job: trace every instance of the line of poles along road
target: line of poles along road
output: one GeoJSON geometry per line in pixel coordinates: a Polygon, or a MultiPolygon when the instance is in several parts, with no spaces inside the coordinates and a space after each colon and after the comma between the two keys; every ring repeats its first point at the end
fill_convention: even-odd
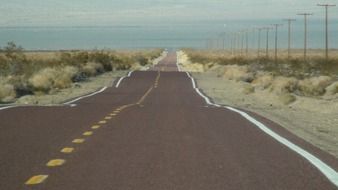
{"type": "MultiPolygon", "coordinates": [[[[270,31],[274,31],[274,46],[274,58],[277,63],[278,56],[278,31],[279,27],[285,25],[278,23],[263,27],[259,27],[251,29],[246,29],[235,32],[227,33],[222,33],[217,36],[216,46],[214,46],[214,39],[208,39],[206,45],[207,49],[213,49],[214,47],[225,50],[226,48],[226,39],[228,41],[230,52],[232,56],[248,56],[249,52],[249,33],[257,33],[258,37],[257,42],[257,58],[265,55],[265,57],[269,58],[269,45],[270,31]],[[263,48],[262,39],[263,38],[262,33],[265,32],[266,41],[265,48],[265,52],[264,52],[263,48]]],[[[325,8],[325,56],[326,62],[329,58],[329,53],[328,14],[328,9],[337,5],[334,4],[320,4],[316,5],[325,8]]],[[[299,16],[302,16],[304,20],[304,42],[303,53],[304,61],[306,61],[307,57],[308,23],[308,17],[313,15],[312,13],[306,12],[296,14],[299,16]]],[[[287,56],[289,60],[291,58],[292,40],[292,23],[297,20],[293,18],[282,19],[284,20],[282,21],[287,22],[288,30],[288,45],[287,56]]]]}

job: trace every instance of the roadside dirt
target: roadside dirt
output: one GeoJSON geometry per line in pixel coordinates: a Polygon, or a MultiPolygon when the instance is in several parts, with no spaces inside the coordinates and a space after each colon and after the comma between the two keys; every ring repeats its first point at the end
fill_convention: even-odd
{"type": "Polygon", "coordinates": [[[227,79],[218,75],[218,68],[211,69],[206,71],[199,66],[191,63],[189,61],[182,53],[179,57],[179,65],[183,71],[187,71],[192,72],[193,77],[195,78],[199,87],[218,104],[228,105],[244,109],[255,112],[276,122],[298,136],[318,147],[328,152],[338,158],[338,98],[312,98],[299,96],[295,96],[296,99],[290,104],[285,104],[284,100],[285,97],[279,96],[267,89],[252,89],[246,82],[231,80],[227,79]]]}

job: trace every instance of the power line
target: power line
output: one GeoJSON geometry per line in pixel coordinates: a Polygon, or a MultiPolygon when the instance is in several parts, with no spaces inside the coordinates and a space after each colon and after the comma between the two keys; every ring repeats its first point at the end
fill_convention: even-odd
{"type": "Polygon", "coordinates": [[[306,62],[307,58],[307,20],[308,16],[314,15],[311,13],[298,13],[300,14],[296,14],[299,15],[304,16],[304,62],[306,62]]]}
{"type": "Polygon", "coordinates": [[[328,42],[329,44],[328,40],[329,42],[328,31],[328,9],[329,7],[333,7],[337,5],[331,4],[317,4],[317,6],[320,6],[325,7],[325,57],[327,62],[328,60],[328,51],[329,47],[328,42]]]}
{"type": "Polygon", "coordinates": [[[269,58],[269,31],[273,28],[268,27],[264,28],[266,29],[266,58],[269,58]]]}
{"type": "Polygon", "coordinates": [[[292,19],[288,18],[290,19],[283,19],[288,22],[288,59],[290,59],[291,53],[291,23],[294,21],[296,21],[296,19],[292,19]]]}
{"type": "Polygon", "coordinates": [[[275,28],[275,63],[277,63],[278,55],[278,27],[282,26],[282,24],[272,24],[275,28]]]}
{"type": "Polygon", "coordinates": [[[260,28],[256,29],[258,30],[258,46],[257,51],[258,59],[260,57],[260,53],[261,43],[261,31],[265,28],[260,28]]]}

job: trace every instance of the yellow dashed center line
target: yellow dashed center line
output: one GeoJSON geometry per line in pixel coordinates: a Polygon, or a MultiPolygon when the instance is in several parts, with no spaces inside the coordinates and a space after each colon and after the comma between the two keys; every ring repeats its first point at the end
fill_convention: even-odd
{"type": "Polygon", "coordinates": [[[84,142],[86,140],[84,139],[75,139],[71,142],[78,144],[80,144],[84,142]]]}
{"type": "Polygon", "coordinates": [[[89,136],[93,135],[93,132],[89,131],[87,131],[82,134],[85,136],[89,136]]]}
{"type": "Polygon", "coordinates": [[[65,165],[65,160],[61,159],[55,159],[51,160],[45,165],[49,167],[53,167],[62,166],[64,163],[65,165]]]}
{"type": "Polygon", "coordinates": [[[146,93],[144,95],[137,103],[138,105],[142,104],[142,103],[151,91],[152,91],[153,87],[150,87],[146,93]]]}
{"type": "MultiPolygon", "coordinates": [[[[115,110],[110,114],[104,118],[104,120],[99,121],[98,124],[106,124],[108,120],[112,119],[114,115],[115,116],[123,110],[129,107],[135,106],[136,105],[140,105],[138,106],[143,107],[145,106],[141,104],[153,89],[154,88],[152,85],[148,90],[141,98],[136,104],[128,104],[120,107],[115,110]]],[[[48,178],[48,175],[37,175],[32,177],[24,183],[27,185],[34,185],[42,183],[48,178]]],[[[54,159],[49,161],[46,165],[48,167],[56,167],[64,165],[66,161],[63,159],[54,159]]],[[[75,148],[69,147],[64,147],[60,152],[67,154],[73,153],[74,149],[75,148]]],[[[84,138],[73,139],[72,143],[79,144],[86,142],[84,138]]],[[[93,131],[87,131],[82,134],[84,136],[89,136],[93,135],[93,131]]],[[[158,72],[158,75],[154,85],[157,88],[160,76],[160,72],[158,72]]],[[[90,128],[94,130],[101,128],[101,125],[94,125],[90,128]]]]}
{"type": "Polygon", "coordinates": [[[61,152],[64,153],[69,154],[73,152],[74,150],[75,149],[70,147],[66,147],[62,149],[61,152]]]}
{"type": "Polygon", "coordinates": [[[34,185],[42,183],[48,178],[48,175],[37,175],[32,177],[24,183],[27,185],[34,185]]]}
{"type": "Polygon", "coordinates": [[[101,121],[99,121],[99,124],[106,124],[108,122],[104,120],[101,121]]]}
{"type": "Polygon", "coordinates": [[[96,125],[95,125],[90,128],[92,129],[98,129],[102,126],[96,125]]]}

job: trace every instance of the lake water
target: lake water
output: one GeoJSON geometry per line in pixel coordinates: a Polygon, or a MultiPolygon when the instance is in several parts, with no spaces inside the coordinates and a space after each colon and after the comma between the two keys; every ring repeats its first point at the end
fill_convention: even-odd
{"type": "MultiPolygon", "coordinates": [[[[183,47],[202,48],[206,48],[206,40],[211,38],[215,39],[220,33],[225,32],[229,33],[243,29],[266,26],[272,23],[283,23],[283,21],[277,20],[248,20],[244,21],[227,21],[202,22],[174,24],[143,24],[116,26],[67,27],[0,27],[0,46],[4,46],[9,41],[13,41],[18,44],[29,50],[46,50],[69,49],[90,49],[97,48],[126,49],[149,48],[157,47],[170,48],[179,48],[183,47]]],[[[310,20],[308,26],[308,44],[309,48],[324,48],[324,22],[321,20],[310,20]]],[[[304,26],[302,17],[297,22],[293,23],[293,48],[300,48],[303,46],[304,26]]],[[[330,47],[334,48],[338,48],[338,23],[334,20],[330,22],[330,47]]],[[[284,26],[279,29],[279,48],[287,48],[287,25],[284,21],[284,26]]],[[[257,33],[250,32],[250,46],[257,47],[257,33]]],[[[271,46],[273,46],[274,40],[274,32],[271,32],[270,38],[271,46]]],[[[262,44],[265,44],[265,31],[262,34],[262,44]]]]}

